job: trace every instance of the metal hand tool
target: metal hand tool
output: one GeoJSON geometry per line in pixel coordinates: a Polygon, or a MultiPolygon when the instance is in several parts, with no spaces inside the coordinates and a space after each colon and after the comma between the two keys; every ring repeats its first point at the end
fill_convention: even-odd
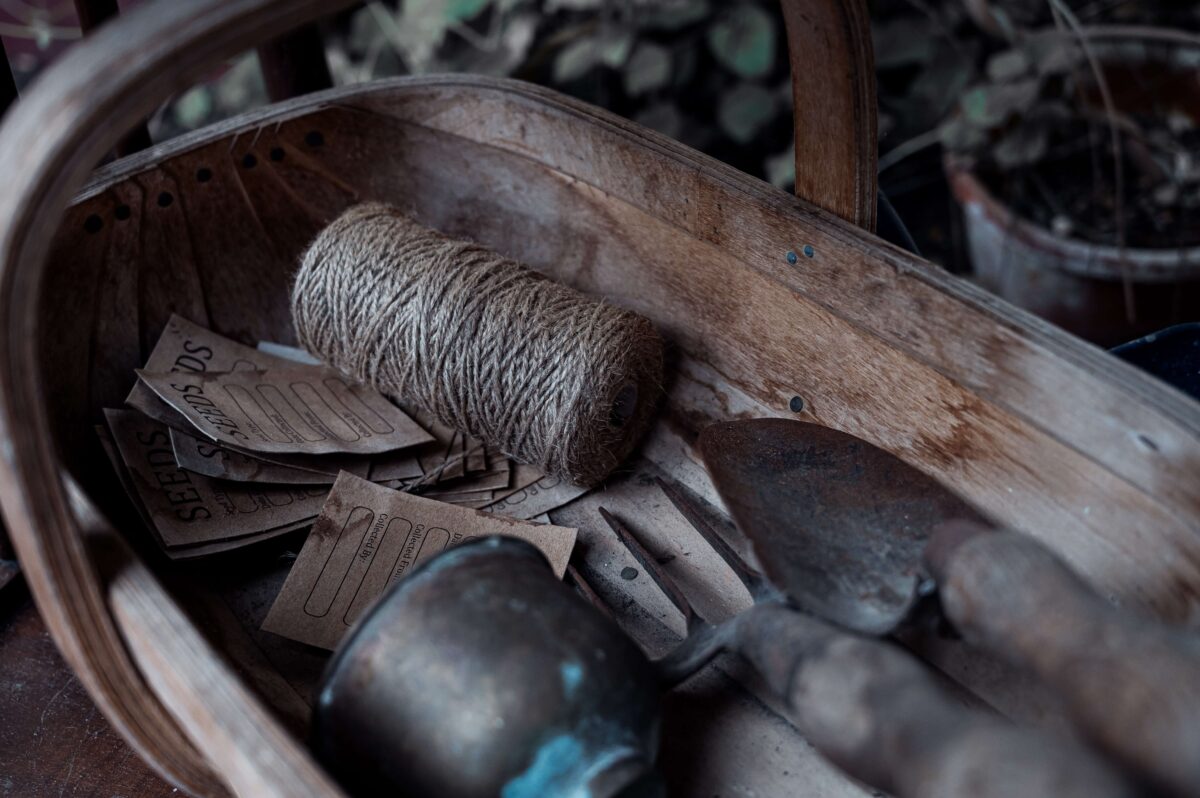
{"type": "MultiPolygon", "coordinates": [[[[702,513],[672,485],[660,483],[669,498],[737,575],[755,599],[756,606],[716,626],[701,617],[668,574],[623,522],[602,508],[601,513],[615,533],[686,619],[689,634],[676,650],[655,663],[664,686],[675,684],[700,669],[711,657],[723,650],[735,651],[750,662],[782,700],[789,719],[819,751],[853,777],[901,798],[945,798],[968,795],[984,798],[1132,796],[1122,778],[1077,742],[1031,729],[1020,729],[996,715],[965,707],[938,685],[932,673],[912,656],[892,644],[842,630],[787,606],[789,596],[748,565],[705,520],[702,513]]],[[[772,547],[768,555],[787,556],[772,547]]]]}
{"type": "Polygon", "coordinates": [[[884,450],[842,432],[793,420],[762,419],[715,424],[702,431],[697,444],[717,490],[773,583],[799,607],[852,630],[880,636],[911,620],[915,609],[935,594],[944,615],[966,640],[1036,674],[1063,699],[1070,719],[1092,742],[1163,787],[1181,795],[1200,795],[1200,641],[1154,621],[1118,610],[1091,589],[1063,561],[1031,537],[997,529],[947,488],[884,450]]]}

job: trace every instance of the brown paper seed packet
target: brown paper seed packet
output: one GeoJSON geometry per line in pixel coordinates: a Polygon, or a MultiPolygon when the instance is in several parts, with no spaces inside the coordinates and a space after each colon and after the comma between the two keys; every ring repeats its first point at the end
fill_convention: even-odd
{"type": "Polygon", "coordinates": [[[398,492],[347,474],[340,476],[263,625],[264,630],[322,648],[333,649],[350,628],[391,584],[402,578],[418,564],[449,547],[471,539],[493,535],[506,535],[527,540],[544,552],[554,571],[561,579],[576,538],[576,529],[509,520],[402,492],[398,492]]]}

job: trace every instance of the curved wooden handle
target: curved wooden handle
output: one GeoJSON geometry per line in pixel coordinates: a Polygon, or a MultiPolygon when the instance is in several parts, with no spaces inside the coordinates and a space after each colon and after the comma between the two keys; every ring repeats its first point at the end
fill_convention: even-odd
{"type": "Polygon", "coordinates": [[[890,644],[845,633],[815,619],[776,605],[759,605],[735,620],[737,649],[784,699],[793,723],[817,749],[852,776],[900,798],[946,798],[969,795],[978,798],[1027,798],[1046,795],[1061,798],[1113,798],[1133,795],[1118,775],[1078,743],[1034,730],[1017,728],[996,716],[966,708],[937,686],[931,673],[912,657],[890,644]]]}
{"type": "MultiPolygon", "coordinates": [[[[0,171],[6,182],[0,196],[0,438],[6,442],[0,465],[0,503],[28,583],[58,647],[110,722],[167,778],[193,795],[223,795],[222,777],[215,775],[205,758],[222,761],[221,735],[197,725],[182,729],[161,702],[172,703],[165,684],[151,682],[152,693],[121,638],[138,630],[116,626],[109,604],[126,581],[102,579],[91,561],[80,519],[73,513],[59,467],[41,383],[36,315],[29,310],[40,306],[42,268],[64,207],[98,161],[128,131],[172,93],[188,86],[206,67],[305,22],[350,4],[350,0],[176,0],[145,5],[105,25],[48,69],[7,115],[0,130],[0,171]]],[[[266,734],[254,742],[288,762],[300,752],[294,741],[266,734]]],[[[205,689],[236,696],[239,686],[220,674],[205,689]]]]}
{"type": "Polygon", "coordinates": [[[967,640],[1035,673],[1063,698],[1067,711],[1079,730],[1104,749],[1180,795],[1200,795],[1200,642],[1149,619],[1118,610],[1097,594],[1060,559],[1034,539],[1008,531],[995,531],[965,521],[939,527],[930,544],[928,562],[939,583],[944,612],[967,640]]]}
{"type": "Polygon", "coordinates": [[[876,88],[872,38],[865,0],[781,0],[788,36],[794,108],[796,195],[873,233],[876,221],[878,144],[876,88]]]}

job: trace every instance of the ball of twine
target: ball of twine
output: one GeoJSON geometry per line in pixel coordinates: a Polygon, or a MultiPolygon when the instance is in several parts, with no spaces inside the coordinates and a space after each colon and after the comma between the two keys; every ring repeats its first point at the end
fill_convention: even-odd
{"type": "Polygon", "coordinates": [[[445,237],[386,204],[366,203],[349,209],[321,232],[303,256],[292,293],[292,312],[300,344],[325,362],[384,393],[417,404],[445,424],[488,442],[512,457],[580,485],[596,484],[627,456],[647,426],[662,383],[662,339],[647,319],[580,294],[478,245],[445,237]]]}

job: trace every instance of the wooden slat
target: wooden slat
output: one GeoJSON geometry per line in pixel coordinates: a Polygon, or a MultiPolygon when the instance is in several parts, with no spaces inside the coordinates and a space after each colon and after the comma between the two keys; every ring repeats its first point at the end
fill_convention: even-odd
{"type": "Polygon", "coordinates": [[[111,583],[113,610],[121,624],[132,654],[147,676],[148,682],[209,761],[220,763],[222,776],[237,795],[267,798],[337,798],[343,793],[315,764],[301,742],[276,721],[257,698],[244,687],[140,561],[132,560],[111,583]]]}
{"type": "Polygon", "coordinates": [[[107,597],[125,642],[149,684],[208,762],[219,763],[222,778],[236,795],[269,798],[338,798],[343,794],[313,761],[301,743],[280,725],[233,674],[151,572],[104,519],[72,480],[67,483],[73,510],[107,584],[107,597]]]}
{"type": "MultiPolygon", "coordinates": [[[[137,297],[140,337],[140,362],[144,363],[171,315],[177,314],[206,327],[210,323],[198,268],[198,261],[186,214],[184,188],[194,177],[178,180],[164,170],[144,174],[130,185],[138,189],[142,203],[141,212],[128,220],[131,229],[139,232],[140,254],[133,270],[138,274],[137,297]]],[[[123,221],[115,219],[114,224],[120,226],[123,221]]]]}

